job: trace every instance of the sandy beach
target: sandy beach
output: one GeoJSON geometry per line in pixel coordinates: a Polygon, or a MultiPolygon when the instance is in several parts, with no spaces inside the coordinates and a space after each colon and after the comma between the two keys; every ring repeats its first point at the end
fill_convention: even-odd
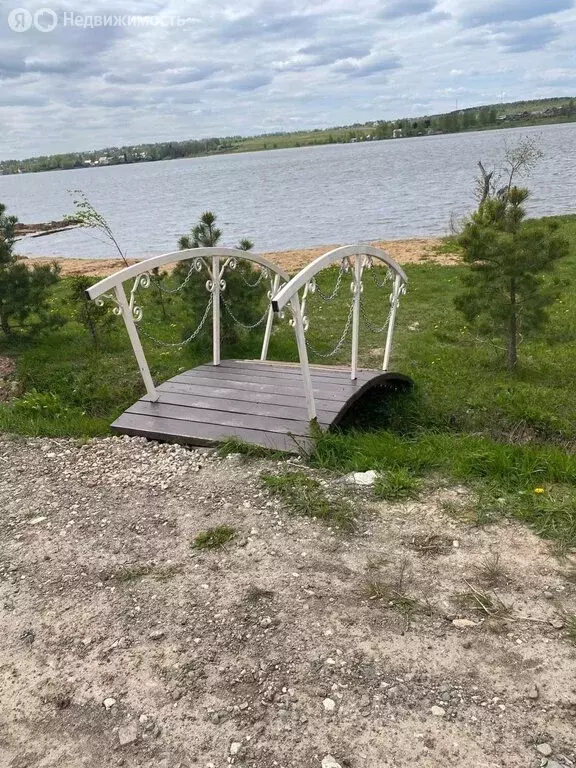
{"type": "MultiPolygon", "coordinates": [[[[452,256],[438,253],[438,248],[441,243],[441,238],[430,238],[428,239],[414,239],[390,241],[373,241],[373,245],[385,249],[399,264],[410,264],[428,261],[448,265],[454,264],[457,260],[452,256]]],[[[62,276],[93,276],[97,277],[110,275],[124,266],[120,259],[98,259],[50,257],[32,257],[24,253],[22,257],[34,264],[51,263],[55,261],[60,265],[62,276]]],[[[291,273],[295,272],[319,256],[338,245],[327,245],[312,248],[263,253],[263,255],[281,266],[291,273]]],[[[133,259],[127,262],[132,265],[138,261],[133,259]]]]}

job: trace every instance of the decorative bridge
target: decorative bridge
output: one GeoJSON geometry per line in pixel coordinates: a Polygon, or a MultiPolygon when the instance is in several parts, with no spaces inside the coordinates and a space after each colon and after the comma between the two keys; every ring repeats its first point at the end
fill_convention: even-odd
{"type": "Polygon", "coordinates": [[[406,291],[407,278],[401,267],[384,251],[365,245],[339,247],[321,256],[291,278],[283,269],[261,256],[245,251],[220,247],[191,249],[149,258],[109,276],[88,289],[88,296],[101,305],[107,299],[115,305],[113,311],[123,318],[147,393],[113,422],[112,429],[119,433],[197,445],[212,445],[230,438],[265,447],[290,452],[309,452],[313,445],[310,428],[314,419],[322,430],[338,425],[354,403],[380,387],[408,388],[412,383],[408,377],[388,371],[399,299],[406,291]],[[181,284],[169,290],[156,281],[157,288],[171,295],[180,292],[192,279],[204,279],[208,298],[198,326],[187,339],[173,344],[160,341],[143,332],[143,337],[169,348],[180,347],[194,340],[212,317],[213,361],[179,374],[157,386],[152,379],[138,329],[144,312],[138,303],[141,290],[148,288],[161,266],[183,262],[189,267],[181,284]],[[334,301],[346,278],[350,279],[350,297],[344,330],[334,349],[322,354],[313,350],[307,336],[309,321],[306,308],[314,293],[324,302],[334,301]],[[247,289],[266,281],[269,303],[262,318],[252,325],[241,324],[227,299],[227,274],[237,269],[240,260],[248,263],[255,282],[244,280],[247,289]],[[223,311],[246,329],[265,328],[260,360],[221,360],[221,324],[223,311]],[[298,352],[298,364],[267,360],[274,324],[288,314],[298,352]],[[376,370],[359,369],[359,344],[361,324],[372,332],[386,334],[382,369],[376,370]],[[388,291],[383,303],[385,322],[379,327],[369,320],[362,301],[363,281],[369,271],[376,286],[388,291]],[[351,337],[350,366],[310,365],[308,348],[324,359],[337,355],[351,337]],[[339,264],[338,278],[331,294],[323,293],[315,278],[322,270],[339,264]],[[128,296],[123,284],[131,284],[128,296]]]}

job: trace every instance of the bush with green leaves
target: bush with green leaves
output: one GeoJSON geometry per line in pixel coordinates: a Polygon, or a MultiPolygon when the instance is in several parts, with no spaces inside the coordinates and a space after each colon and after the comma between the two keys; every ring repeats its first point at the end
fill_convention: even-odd
{"type": "Polygon", "coordinates": [[[5,335],[9,335],[17,328],[29,330],[52,327],[60,322],[58,316],[49,310],[48,300],[50,289],[59,279],[59,268],[55,265],[35,265],[30,269],[24,262],[19,260],[14,251],[17,217],[6,215],[6,206],[0,203],[0,329],[5,335]]]}

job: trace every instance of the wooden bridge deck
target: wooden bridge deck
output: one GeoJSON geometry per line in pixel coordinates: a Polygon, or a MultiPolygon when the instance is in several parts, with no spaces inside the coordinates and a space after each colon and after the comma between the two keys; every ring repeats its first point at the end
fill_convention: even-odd
{"type": "MultiPolygon", "coordinates": [[[[112,428],[116,432],[166,441],[200,445],[213,445],[232,437],[262,447],[291,452],[307,451],[312,447],[303,384],[298,364],[270,362],[225,360],[219,366],[203,365],[178,375],[157,387],[159,401],[153,402],[146,396],[137,401],[113,423],[112,428]]],[[[407,387],[411,381],[403,375],[364,370],[359,371],[357,381],[351,381],[349,369],[321,366],[310,366],[319,423],[324,429],[336,425],[356,400],[374,388],[395,384],[407,387]]]]}

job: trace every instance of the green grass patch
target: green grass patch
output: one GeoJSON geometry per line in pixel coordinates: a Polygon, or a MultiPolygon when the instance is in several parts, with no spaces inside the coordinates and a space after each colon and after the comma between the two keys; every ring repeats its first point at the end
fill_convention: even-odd
{"type": "Polygon", "coordinates": [[[234,528],[226,525],[222,525],[208,529],[198,534],[195,538],[192,544],[193,548],[201,550],[213,549],[217,549],[222,547],[234,538],[236,532],[234,528]]]}
{"type": "Polygon", "coordinates": [[[421,489],[422,485],[421,481],[417,478],[406,468],[400,467],[388,470],[380,475],[376,481],[374,488],[374,493],[377,498],[384,499],[391,501],[408,499],[416,497],[421,489]]]}
{"type": "Polygon", "coordinates": [[[337,500],[329,499],[320,483],[303,472],[287,472],[279,475],[263,475],[263,482],[266,488],[274,494],[285,500],[293,513],[320,520],[346,532],[354,532],[357,526],[357,522],[351,506],[347,501],[341,499],[337,500]]]}

